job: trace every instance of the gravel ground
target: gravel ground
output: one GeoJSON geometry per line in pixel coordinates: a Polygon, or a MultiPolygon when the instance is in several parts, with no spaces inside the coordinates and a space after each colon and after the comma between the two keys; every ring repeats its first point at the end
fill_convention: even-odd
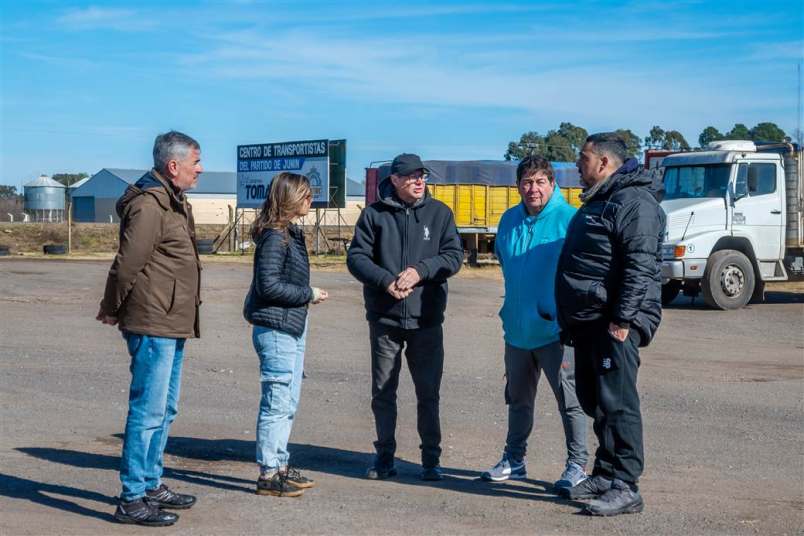
{"type": "MultiPolygon", "coordinates": [[[[373,426],[370,408],[368,341],[359,285],[339,267],[314,271],[313,282],[331,292],[331,301],[313,308],[301,405],[291,440],[292,461],[320,483],[300,500],[255,496],[254,431],[259,391],[256,360],[240,307],[251,275],[247,263],[208,263],[203,274],[202,340],[188,342],[180,414],[173,427],[166,458],[166,480],[174,489],[198,495],[198,505],[160,534],[788,534],[804,532],[804,295],[797,286],[773,287],[766,303],[731,312],[711,311],[682,297],[667,310],[656,342],[643,351],[640,381],[645,429],[646,471],[640,484],[647,505],[644,514],[601,519],[578,515],[582,504],[557,499],[548,489],[563,468],[563,436],[554,400],[544,381],[540,386],[536,427],[530,441],[528,481],[490,485],[477,480],[480,472],[497,461],[505,438],[506,414],[503,397],[501,328],[497,316],[503,290],[495,269],[465,271],[451,281],[448,319],[445,325],[446,361],[442,392],[443,462],[448,479],[427,485],[418,480],[418,441],[415,431],[415,401],[409,375],[404,371],[399,398],[398,452],[399,479],[374,483],[361,478],[370,461],[373,426]]],[[[12,259],[0,261],[0,534],[135,534],[147,529],[114,524],[111,517],[119,487],[117,474],[128,387],[128,360],[119,332],[94,320],[109,261],[76,262],[12,259]]]]}

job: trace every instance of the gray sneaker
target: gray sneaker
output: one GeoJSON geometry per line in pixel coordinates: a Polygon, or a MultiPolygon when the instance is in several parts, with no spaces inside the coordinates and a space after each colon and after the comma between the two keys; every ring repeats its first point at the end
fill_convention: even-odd
{"type": "Polygon", "coordinates": [[[567,462],[565,469],[561,475],[559,480],[554,483],[554,488],[570,488],[576,486],[580,483],[588,478],[588,477],[583,468],[579,465],[573,462],[567,462]]]}
{"type": "Polygon", "coordinates": [[[612,486],[612,481],[601,476],[597,475],[588,478],[582,481],[578,485],[568,488],[557,488],[558,494],[563,497],[574,500],[581,499],[595,499],[607,492],[612,486]]]}
{"type": "Polygon", "coordinates": [[[505,481],[510,479],[519,480],[527,478],[527,471],[524,459],[518,461],[511,459],[507,453],[503,453],[501,460],[493,467],[489,470],[482,473],[481,478],[486,481],[499,482],[505,481]]]}
{"type": "Polygon", "coordinates": [[[590,501],[585,511],[588,514],[596,516],[613,516],[628,513],[638,513],[643,511],[644,507],[644,503],[642,498],[638,491],[634,491],[625,483],[617,479],[612,482],[612,487],[596,500],[590,501]]]}

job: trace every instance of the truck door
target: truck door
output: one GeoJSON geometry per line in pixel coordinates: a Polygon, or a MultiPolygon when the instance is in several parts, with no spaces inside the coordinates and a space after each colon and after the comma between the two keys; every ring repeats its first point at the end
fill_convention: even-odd
{"type": "Polygon", "coordinates": [[[745,236],[751,239],[758,260],[776,260],[782,257],[784,212],[783,191],[783,182],[779,178],[779,166],[773,162],[745,162],[739,162],[734,187],[737,199],[734,204],[732,215],[732,234],[736,236],[745,236]]]}

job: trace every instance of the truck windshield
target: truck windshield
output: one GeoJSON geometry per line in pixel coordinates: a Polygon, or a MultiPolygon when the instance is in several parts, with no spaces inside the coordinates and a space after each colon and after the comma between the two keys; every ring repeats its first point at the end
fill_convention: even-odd
{"type": "Polygon", "coordinates": [[[714,164],[710,165],[684,166],[668,167],[664,171],[665,200],[691,198],[723,198],[727,193],[731,164],[714,164]]]}

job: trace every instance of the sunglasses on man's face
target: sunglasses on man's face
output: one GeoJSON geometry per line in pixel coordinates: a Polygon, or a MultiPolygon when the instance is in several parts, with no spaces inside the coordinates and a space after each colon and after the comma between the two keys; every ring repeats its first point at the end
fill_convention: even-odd
{"type": "Polygon", "coordinates": [[[407,182],[417,182],[420,180],[424,182],[428,181],[429,175],[420,171],[419,171],[403,177],[407,182]]]}

